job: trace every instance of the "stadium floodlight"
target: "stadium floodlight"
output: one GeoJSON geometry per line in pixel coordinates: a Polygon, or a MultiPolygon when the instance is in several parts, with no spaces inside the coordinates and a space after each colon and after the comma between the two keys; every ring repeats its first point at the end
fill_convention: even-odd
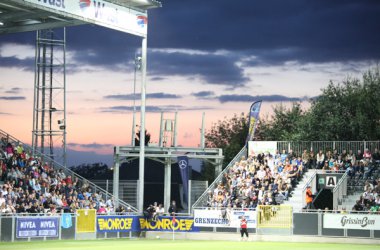
{"type": "MultiPolygon", "coordinates": [[[[4,24],[4,23],[0,21],[0,26],[3,26],[4,24]]],[[[0,13],[1,13],[1,12],[0,11],[0,13]]]]}

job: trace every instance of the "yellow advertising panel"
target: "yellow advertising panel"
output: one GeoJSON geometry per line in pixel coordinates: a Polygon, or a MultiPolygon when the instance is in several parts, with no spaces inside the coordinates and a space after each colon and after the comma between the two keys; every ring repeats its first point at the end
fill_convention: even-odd
{"type": "Polygon", "coordinates": [[[277,206],[267,205],[262,205],[258,206],[258,228],[292,228],[292,220],[293,222],[292,213],[292,207],[290,206],[281,205],[277,206]]]}
{"type": "Polygon", "coordinates": [[[76,225],[78,234],[79,233],[87,233],[91,232],[91,233],[96,231],[96,210],[94,209],[81,209],[77,210],[77,223],[76,225]]]}

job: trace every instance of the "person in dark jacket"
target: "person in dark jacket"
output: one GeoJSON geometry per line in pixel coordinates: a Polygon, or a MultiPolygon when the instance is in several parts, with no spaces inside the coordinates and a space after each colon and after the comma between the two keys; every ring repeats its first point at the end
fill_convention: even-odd
{"type": "Polygon", "coordinates": [[[174,202],[173,200],[168,210],[169,214],[173,216],[177,213],[177,208],[175,200],[174,202]]]}

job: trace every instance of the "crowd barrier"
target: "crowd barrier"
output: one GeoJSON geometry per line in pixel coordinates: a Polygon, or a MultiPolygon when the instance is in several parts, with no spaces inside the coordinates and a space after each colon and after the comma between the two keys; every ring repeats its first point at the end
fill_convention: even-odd
{"type": "Polygon", "coordinates": [[[179,233],[194,233],[211,232],[216,233],[220,232],[239,233],[240,218],[244,215],[248,222],[248,232],[260,235],[267,234],[332,237],[354,237],[380,239],[380,214],[337,213],[317,211],[301,213],[293,213],[287,207],[271,207],[264,207],[257,210],[234,210],[230,211],[211,209],[196,209],[193,216],[160,216],[155,220],[146,220],[143,216],[133,215],[97,215],[90,210],[84,211],[74,214],[62,214],[51,216],[14,215],[0,216],[0,241],[9,241],[13,242],[22,241],[51,240],[66,240],[83,239],[82,235],[87,235],[87,239],[120,238],[144,237],[144,232],[149,231],[179,233]]]}

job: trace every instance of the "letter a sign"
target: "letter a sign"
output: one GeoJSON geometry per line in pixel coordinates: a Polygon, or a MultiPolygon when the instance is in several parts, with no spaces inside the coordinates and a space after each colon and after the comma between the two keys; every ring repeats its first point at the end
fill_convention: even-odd
{"type": "Polygon", "coordinates": [[[336,176],[326,176],[326,187],[335,187],[336,185],[336,176]]]}

